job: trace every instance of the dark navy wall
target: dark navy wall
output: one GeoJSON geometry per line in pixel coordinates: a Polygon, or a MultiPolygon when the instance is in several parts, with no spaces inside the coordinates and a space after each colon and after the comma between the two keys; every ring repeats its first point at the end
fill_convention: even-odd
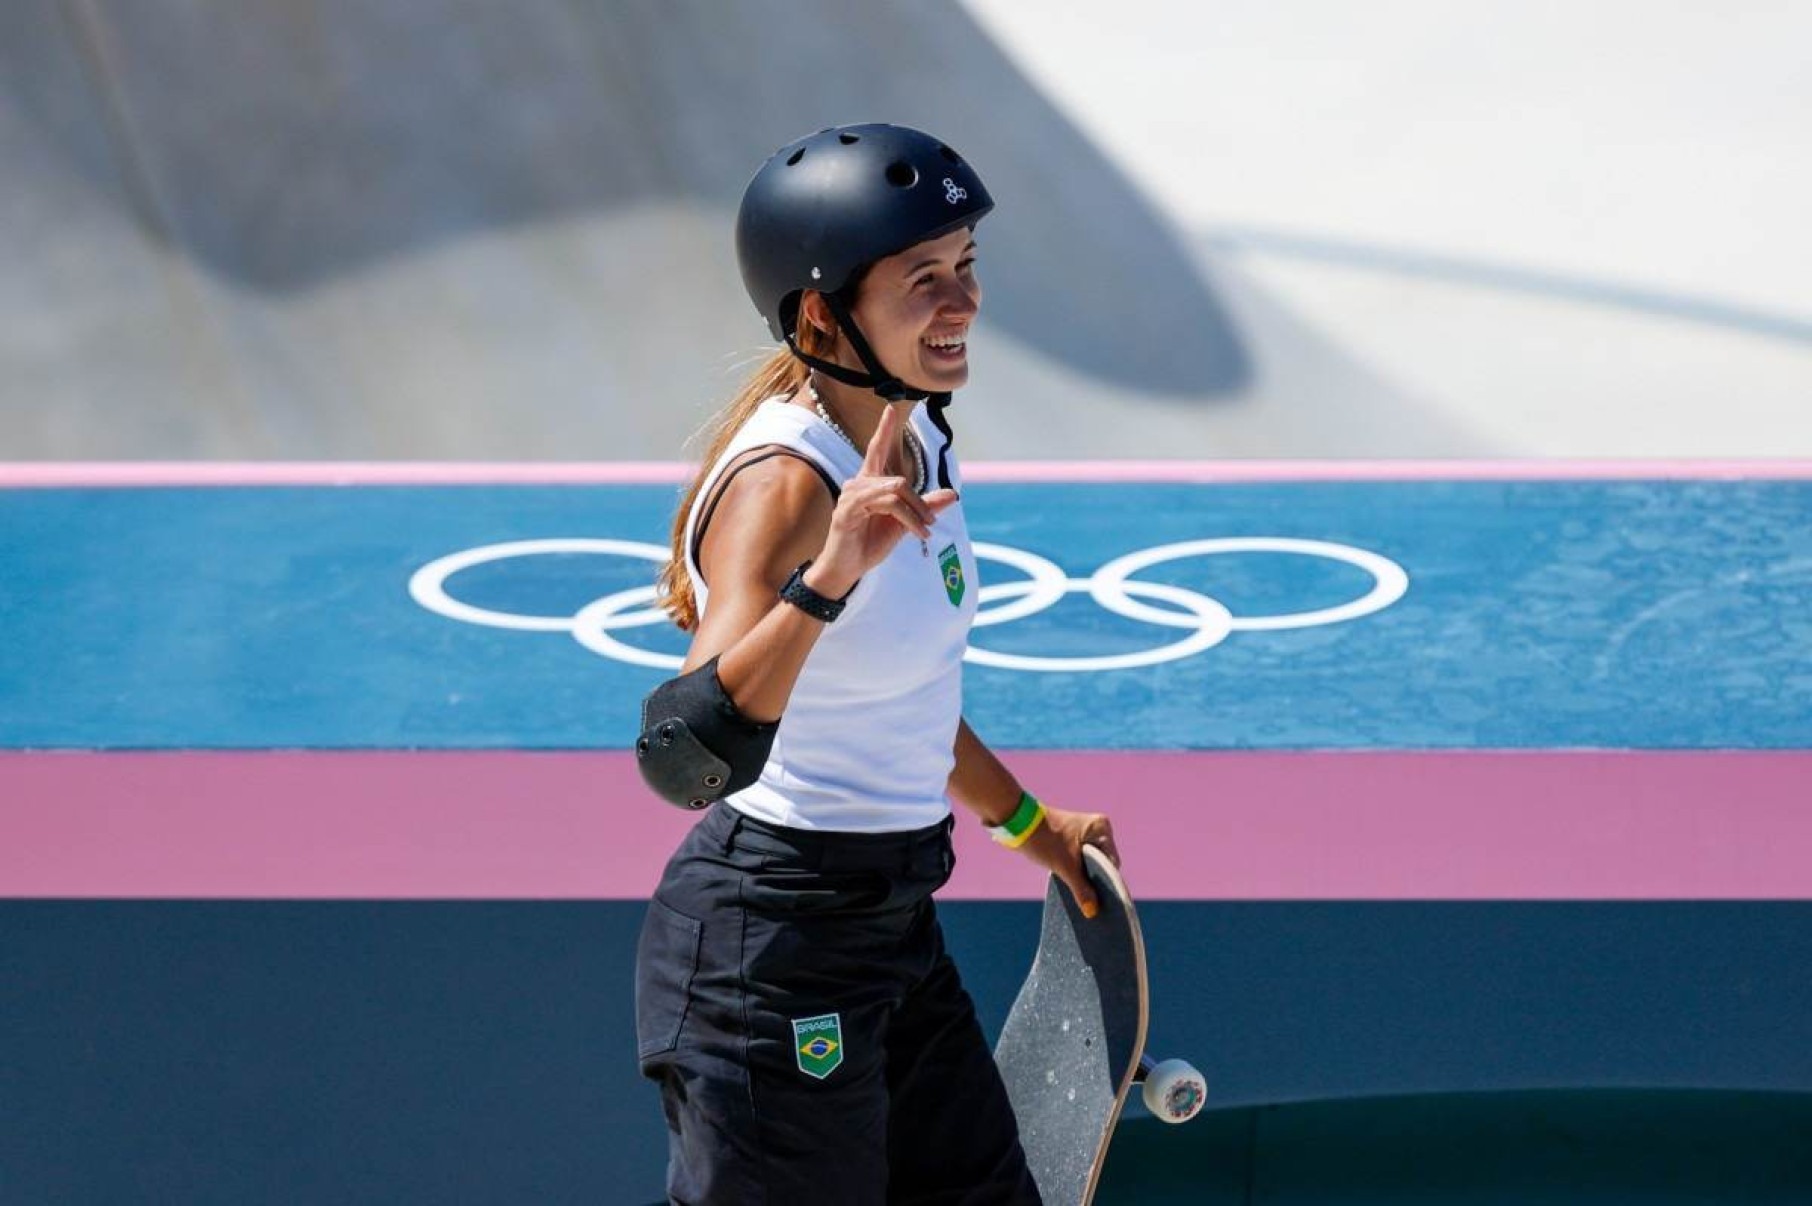
{"type": "MultiPolygon", "coordinates": [[[[629,969],[642,906],[627,902],[252,902],[12,901],[0,905],[0,1203],[491,1202],[639,1202],[658,1198],[664,1150],[656,1095],[634,1073],[629,969]]],[[[1591,1085],[1812,1091],[1812,904],[1153,903],[1142,909],[1154,981],[1153,1054],[1188,1056],[1208,1073],[1217,1110],[1294,1098],[1591,1085]],[[1177,1035],[1224,1034],[1225,1044],[1175,1050],[1177,1035]]],[[[1036,903],[943,905],[950,941],[990,1032],[1002,1021],[1036,939],[1036,903]]],[[[1201,1131],[1163,1129],[1140,1150],[1169,1152],[1187,1175],[1209,1177],[1224,1122],[1209,1120],[1201,1131]]]]}
{"type": "Polygon", "coordinates": [[[1532,1203],[1603,1206],[1654,1206],[1658,1203],[1741,1203],[1745,1206],[1802,1206],[1812,1199],[1812,1096],[1745,1093],[1543,1092],[1374,1099],[1233,1110],[1200,1117],[1184,1132],[1150,1119],[1121,1125],[1096,1200],[1106,1206],[1324,1206],[1329,1203],[1377,1203],[1392,1206],[1528,1206],[1532,1203]]]}

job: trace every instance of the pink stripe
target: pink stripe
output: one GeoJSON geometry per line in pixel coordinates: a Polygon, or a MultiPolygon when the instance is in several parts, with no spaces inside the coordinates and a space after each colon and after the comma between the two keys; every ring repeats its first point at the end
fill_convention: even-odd
{"type": "MultiPolygon", "coordinates": [[[[1148,753],[1022,752],[1007,758],[1028,784],[1063,804],[1111,811],[1133,888],[1146,899],[1812,899],[1812,752],[1480,752],[1148,753]]],[[[626,753],[436,752],[11,753],[0,753],[0,895],[26,897],[457,898],[642,898],[692,819],[647,795],[626,753]]],[[[948,897],[1022,900],[1042,893],[1042,876],[1028,860],[993,847],[968,816],[958,825],[960,865],[948,897]]]]}
{"type": "Polygon", "coordinates": [[[1440,480],[1514,481],[1527,480],[1812,479],[1812,460],[1775,460],[1303,460],[987,462],[965,467],[965,477],[979,481],[1026,482],[1164,482],[1197,483],[1440,480]]]}
{"type": "MultiPolygon", "coordinates": [[[[1812,460],[1743,460],[1211,461],[1053,461],[983,462],[965,466],[965,477],[976,482],[1141,482],[1204,483],[1323,481],[1486,480],[1812,479],[1812,460]]],[[[186,486],[549,484],[676,484],[687,480],[694,467],[681,462],[471,462],[245,462],[0,462],[0,488],[80,488],[186,486]]]]}
{"type": "Polygon", "coordinates": [[[507,484],[604,484],[677,483],[685,480],[690,467],[676,462],[606,462],[584,463],[538,462],[146,462],[0,462],[0,488],[215,486],[315,486],[507,484]]]}

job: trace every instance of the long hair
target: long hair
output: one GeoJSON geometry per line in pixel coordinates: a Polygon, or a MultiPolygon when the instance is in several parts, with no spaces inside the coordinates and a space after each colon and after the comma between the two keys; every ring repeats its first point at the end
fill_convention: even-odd
{"type": "MultiPolygon", "coordinates": [[[[695,631],[699,618],[694,586],[686,564],[685,540],[688,517],[707,477],[736,434],[764,400],[777,396],[790,396],[805,386],[809,368],[784,346],[768,357],[753,373],[731,400],[699,433],[707,443],[697,473],[684,492],[673,523],[670,542],[671,556],[658,573],[656,584],[658,602],[682,631],[695,631]]],[[[839,339],[838,332],[821,330],[800,318],[795,338],[803,352],[818,358],[831,359],[839,339]]]]}

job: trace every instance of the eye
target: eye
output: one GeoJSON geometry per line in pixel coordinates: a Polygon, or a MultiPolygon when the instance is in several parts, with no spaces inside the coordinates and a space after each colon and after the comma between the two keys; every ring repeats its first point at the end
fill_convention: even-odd
{"type": "MultiPolygon", "coordinates": [[[[956,270],[959,275],[972,273],[976,257],[970,257],[961,261],[957,265],[956,270]]],[[[916,288],[932,283],[935,279],[935,272],[929,272],[912,281],[911,288],[916,288]]]]}

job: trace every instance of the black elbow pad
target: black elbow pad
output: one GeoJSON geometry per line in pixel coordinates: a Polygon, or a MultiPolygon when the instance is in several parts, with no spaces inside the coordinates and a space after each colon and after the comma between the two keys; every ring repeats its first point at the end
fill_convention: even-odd
{"type": "Polygon", "coordinates": [[[717,657],[697,669],[661,684],[645,698],[642,711],[642,731],[636,743],[638,767],[645,781],[660,797],[682,808],[696,810],[756,783],[771,749],[779,722],[758,723],[743,716],[724,690],[717,674],[717,657]]]}

